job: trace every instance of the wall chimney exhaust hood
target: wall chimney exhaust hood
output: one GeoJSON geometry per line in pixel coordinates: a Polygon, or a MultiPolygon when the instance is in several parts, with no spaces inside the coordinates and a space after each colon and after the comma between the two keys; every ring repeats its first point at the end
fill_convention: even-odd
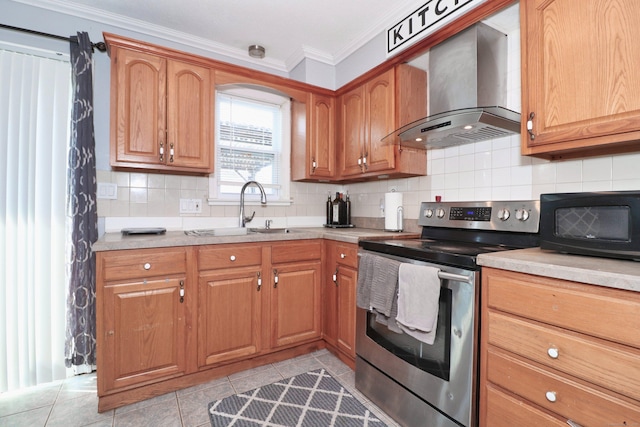
{"type": "Polygon", "coordinates": [[[520,133],[520,113],[505,108],[507,87],[507,36],[483,23],[479,23],[433,47],[429,52],[428,78],[429,82],[429,116],[404,126],[385,137],[384,141],[392,144],[398,142],[398,138],[403,146],[419,148],[442,148],[520,133]]]}

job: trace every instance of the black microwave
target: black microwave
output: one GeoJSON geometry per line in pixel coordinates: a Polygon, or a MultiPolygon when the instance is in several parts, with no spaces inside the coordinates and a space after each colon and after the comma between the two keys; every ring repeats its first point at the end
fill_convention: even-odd
{"type": "Polygon", "coordinates": [[[620,191],[616,192],[594,192],[541,194],[540,199],[540,247],[565,253],[627,259],[640,260],[640,191],[620,191]]]}

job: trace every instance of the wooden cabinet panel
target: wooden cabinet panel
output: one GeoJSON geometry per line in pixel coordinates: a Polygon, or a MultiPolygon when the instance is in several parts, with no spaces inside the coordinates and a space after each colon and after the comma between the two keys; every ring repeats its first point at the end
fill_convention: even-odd
{"type": "Polygon", "coordinates": [[[184,374],[186,364],[185,360],[184,327],[184,305],[181,301],[180,290],[184,286],[185,278],[144,281],[105,286],[100,303],[103,305],[99,340],[100,354],[99,389],[102,394],[115,389],[125,388],[184,374]]]}
{"type": "Polygon", "coordinates": [[[228,245],[217,245],[200,248],[198,252],[198,267],[200,271],[204,270],[230,268],[260,265],[262,262],[262,246],[258,244],[232,244],[228,245]]]}
{"type": "Polygon", "coordinates": [[[273,265],[271,308],[272,326],[272,347],[278,347],[321,337],[320,286],[321,265],[319,261],[294,264],[273,265]]]}
{"type": "Polygon", "coordinates": [[[111,165],[126,165],[130,163],[143,163],[156,164],[160,162],[160,146],[165,143],[166,73],[166,60],[158,56],[140,52],[117,48],[111,50],[112,68],[111,91],[111,138],[116,140],[111,142],[111,165]]]}
{"type": "Polygon", "coordinates": [[[277,264],[302,261],[320,260],[322,255],[322,240],[306,240],[299,242],[290,242],[274,243],[271,252],[271,260],[273,264],[277,264]]]}
{"type": "Polygon", "coordinates": [[[386,73],[372,80],[365,85],[365,126],[365,140],[363,158],[365,172],[377,172],[395,168],[394,144],[382,143],[382,139],[396,129],[395,110],[395,81],[394,70],[392,69],[386,73]]]}
{"type": "Polygon", "coordinates": [[[357,254],[358,247],[354,244],[344,243],[333,241],[325,241],[325,267],[326,271],[323,289],[323,335],[328,344],[334,347],[349,360],[355,361],[355,350],[357,266],[358,261],[357,254]]]}
{"type": "Polygon", "coordinates": [[[201,275],[199,281],[198,310],[198,363],[200,367],[211,365],[221,362],[245,357],[258,353],[261,349],[261,321],[262,317],[261,302],[262,298],[260,276],[260,268],[243,268],[201,275]]]}
{"type": "Polygon", "coordinates": [[[208,170],[214,169],[212,163],[214,116],[213,110],[215,101],[213,97],[213,89],[211,73],[208,68],[188,63],[172,60],[167,63],[168,70],[167,95],[167,120],[168,130],[166,151],[167,161],[177,167],[181,167],[208,170]]]}
{"type": "Polygon", "coordinates": [[[307,104],[292,99],[292,127],[291,180],[299,181],[331,180],[335,178],[336,170],[335,166],[336,160],[336,112],[335,108],[336,104],[335,97],[310,93],[307,98],[307,104]]]}
{"type": "Polygon", "coordinates": [[[355,346],[356,314],[356,300],[357,270],[347,267],[340,266],[337,270],[337,308],[338,312],[337,321],[337,348],[355,360],[356,352],[355,346]]]}
{"type": "Polygon", "coordinates": [[[635,140],[640,138],[640,29],[632,17],[640,16],[640,2],[614,0],[605,2],[592,0],[581,2],[578,8],[573,0],[538,0],[523,2],[521,6],[522,84],[523,93],[522,153],[554,157],[579,156],[601,154],[607,150],[635,150],[635,140]],[[533,139],[527,129],[527,120],[533,112],[532,125],[533,139]]]}
{"type": "Polygon", "coordinates": [[[504,274],[489,276],[488,307],[573,330],[608,340],[613,340],[633,346],[640,347],[640,332],[627,326],[633,324],[640,316],[640,293],[599,287],[554,279],[505,272],[504,274]],[[525,304],[522,296],[526,296],[525,304]]]}
{"type": "Polygon", "coordinates": [[[629,370],[640,358],[640,351],[634,351],[630,348],[608,347],[608,344],[577,334],[566,332],[561,329],[557,329],[493,312],[489,312],[489,343],[542,364],[636,399],[640,400],[640,370],[629,370]],[[556,353],[551,358],[550,351],[556,353]],[[519,331],[515,335],[512,331],[519,331]]]}
{"type": "Polygon", "coordinates": [[[549,415],[523,402],[519,399],[505,393],[501,390],[489,384],[484,391],[487,401],[487,417],[484,423],[479,424],[482,427],[512,427],[516,426],[521,427],[567,427],[567,423],[549,415]]]}
{"type": "Polygon", "coordinates": [[[345,94],[340,97],[340,111],[341,115],[340,126],[340,148],[338,152],[340,153],[340,176],[347,176],[359,174],[363,172],[362,161],[364,146],[364,126],[365,122],[364,99],[364,85],[345,94]]]}
{"type": "Polygon", "coordinates": [[[187,266],[186,253],[184,249],[176,248],[164,248],[162,249],[153,249],[142,251],[133,250],[123,251],[107,256],[101,264],[103,279],[108,282],[126,279],[132,279],[185,273],[187,266]]]}
{"type": "Polygon", "coordinates": [[[615,425],[631,425],[640,423],[640,407],[612,396],[606,395],[598,390],[556,374],[510,356],[499,351],[494,351],[490,349],[487,355],[487,363],[488,381],[507,390],[514,392],[528,401],[584,426],[615,425]]]}

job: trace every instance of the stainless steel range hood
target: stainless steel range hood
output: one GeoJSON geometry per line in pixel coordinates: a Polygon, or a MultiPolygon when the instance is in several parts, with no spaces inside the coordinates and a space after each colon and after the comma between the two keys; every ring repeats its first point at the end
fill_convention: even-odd
{"type": "Polygon", "coordinates": [[[520,133],[520,113],[505,108],[507,92],[507,36],[483,23],[478,24],[448,39],[430,50],[428,71],[429,87],[429,116],[400,128],[385,138],[385,142],[396,143],[399,138],[403,146],[422,148],[442,148],[520,133]]]}

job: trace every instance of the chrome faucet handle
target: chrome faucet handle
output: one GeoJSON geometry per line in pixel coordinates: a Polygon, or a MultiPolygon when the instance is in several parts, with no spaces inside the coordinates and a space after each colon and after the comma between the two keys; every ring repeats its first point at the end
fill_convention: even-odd
{"type": "Polygon", "coordinates": [[[255,211],[250,215],[252,216],[245,216],[244,218],[244,222],[246,223],[251,222],[255,215],[255,211]]]}
{"type": "Polygon", "coordinates": [[[272,222],[272,220],[268,219],[266,219],[265,222],[265,227],[266,229],[270,229],[272,222]]]}

